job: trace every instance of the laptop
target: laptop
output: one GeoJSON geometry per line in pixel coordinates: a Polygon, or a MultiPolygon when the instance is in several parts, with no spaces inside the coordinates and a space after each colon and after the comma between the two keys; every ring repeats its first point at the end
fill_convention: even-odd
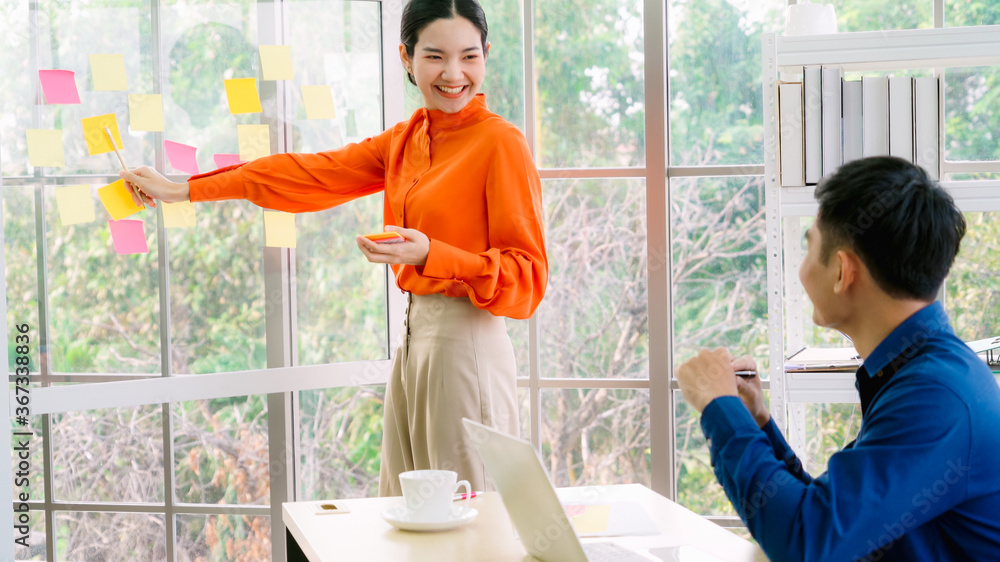
{"type": "Polygon", "coordinates": [[[503,433],[463,417],[463,423],[487,470],[494,482],[523,545],[530,554],[543,562],[605,562],[659,561],[665,558],[644,554],[610,542],[589,543],[585,546],[581,543],[550,481],[539,456],[530,443],[503,433]]]}

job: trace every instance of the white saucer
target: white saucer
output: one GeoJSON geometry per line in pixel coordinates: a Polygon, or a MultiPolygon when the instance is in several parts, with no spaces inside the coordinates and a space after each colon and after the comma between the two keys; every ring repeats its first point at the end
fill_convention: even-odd
{"type": "Polygon", "coordinates": [[[387,510],[381,513],[381,517],[390,524],[399,529],[408,531],[429,532],[449,530],[466,524],[474,520],[478,516],[478,511],[472,507],[463,513],[462,506],[453,506],[451,517],[444,520],[427,522],[423,521],[414,521],[411,513],[404,504],[387,510]]]}

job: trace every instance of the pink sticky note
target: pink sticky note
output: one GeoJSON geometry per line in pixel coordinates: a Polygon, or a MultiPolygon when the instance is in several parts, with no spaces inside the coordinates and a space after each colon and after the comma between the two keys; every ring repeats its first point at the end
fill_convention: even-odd
{"type": "Polygon", "coordinates": [[[198,167],[196,157],[196,147],[191,146],[167,140],[164,140],[164,146],[167,157],[172,167],[179,171],[194,175],[200,173],[198,167]]]}
{"type": "Polygon", "coordinates": [[[214,161],[217,168],[222,168],[224,167],[243,163],[238,154],[214,154],[214,161]]]}
{"type": "Polygon", "coordinates": [[[73,71],[65,70],[38,70],[39,76],[47,104],[81,104],[75,80],[73,71]]]}
{"type": "Polygon", "coordinates": [[[139,220],[131,220],[125,219],[116,221],[112,220],[108,221],[116,253],[120,255],[133,254],[149,254],[147,242],[144,234],[143,221],[139,220]]]}

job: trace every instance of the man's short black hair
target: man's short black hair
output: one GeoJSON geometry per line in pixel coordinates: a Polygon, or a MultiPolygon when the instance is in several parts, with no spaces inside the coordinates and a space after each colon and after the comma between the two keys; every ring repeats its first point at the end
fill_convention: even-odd
{"type": "Polygon", "coordinates": [[[848,247],[858,255],[880,288],[894,298],[910,298],[928,301],[934,300],[955,258],[966,230],[966,222],[950,195],[922,169],[900,158],[879,156],[860,159],[845,164],[833,175],[821,182],[814,194],[820,205],[816,224],[822,235],[821,259],[824,264],[838,248],[848,247]]]}

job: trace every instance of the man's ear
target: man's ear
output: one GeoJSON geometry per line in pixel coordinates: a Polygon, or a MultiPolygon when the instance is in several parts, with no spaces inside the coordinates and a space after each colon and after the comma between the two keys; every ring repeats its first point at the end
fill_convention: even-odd
{"type": "Polygon", "coordinates": [[[842,249],[837,251],[835,256],[837,260],[839,270],[837,280],[833,287],[834,294],[844,294],[852,288],[858,283],[861,270],[864,266],[861,262],[859,256],[852,251],[842,249]]]}

